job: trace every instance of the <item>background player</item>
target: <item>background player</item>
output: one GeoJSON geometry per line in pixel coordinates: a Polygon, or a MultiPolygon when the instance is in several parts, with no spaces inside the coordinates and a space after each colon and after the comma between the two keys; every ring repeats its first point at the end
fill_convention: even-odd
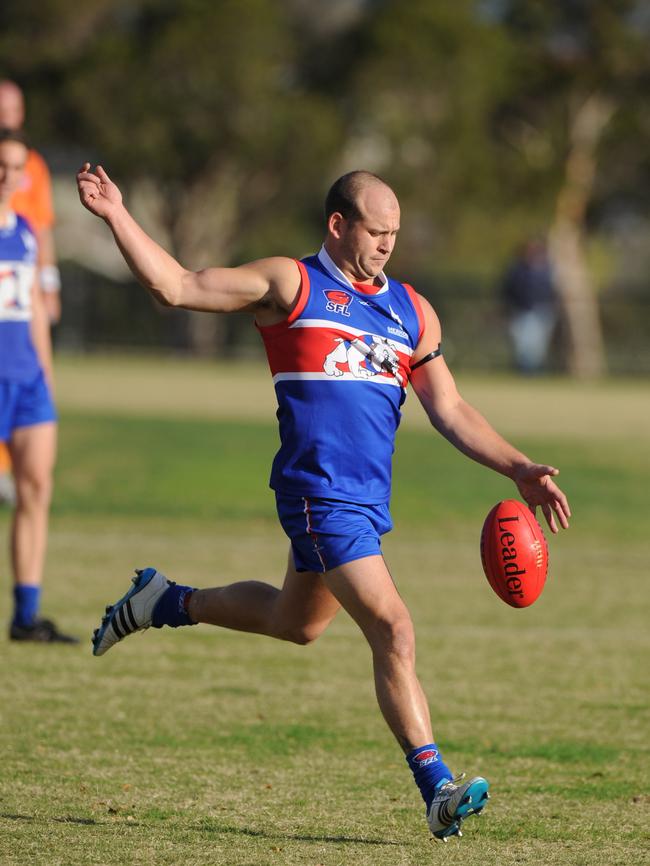
{"type": "Polygon", "coordinates": [[[282,589],[254,580],[203,590],[176,585],[152,568],[138,572],[131,589],[108,611],[92,641],[97,656],[134,631],[149,627],[190,625],[201,622],[307,644],[320,635],[342,606],[360,626],[372,651],[377,699],[385,720],[401,746],[426,805],[429,828],[437,839],[459,834],[462,819],[484,809],[488,787],[486,779],[454,780],[433,739],[428,705],[415,671],[415,643],[412,621],[381,555],[380,536],[392,527],[388,508],[393,444],[408,380],[436,428],[463,453],[512,479],[531,508],[541,507],[552,531],[568,526],[569,508],[565,496],[551,478],[558,470],[533,462],[498,435],[484,418],[461,398],[440,350],[441,330],[437,316],[428,302],[407,286],[386,277],[383,270],[392,253],[400,223],[399,203],[390,187],[369,172],[353,172],[336,181],[326,201],[327,235],[321,252],[300,262],[278,256],[236,267],[189,272],[146,235],[123,206],[121,194],[101,167],[92,173],[87,163],[77,176],[81,202],[107,222],[131,270],[153,296],[165,304],[209,312],[250,311],[264,339],[278,398],[281,444],[271,475],[281,522],[292,544],[282,589]]]}
{"type": "MultiPolygon", "coordinates": [[[[56,325],[61,315],[60,289],[61,285],[53,234],[54,214],[53,210],[50,175],[46,162],[38,152],[30,148],[27,161],[20,185],[12,195],[10,203],[12,209],[27,219],[38,240],[39,283],[44,296],[44,303],[50,322],[56,325]]],[[[6,79],[0,81],[0,128],[17,131],[22,129],[25,121],[25,105],[22,90],[15,82],[6,79]]],[[[15,503],[15,493],[11,475],[11,464],[6,446],[0,442],[0,502],[15,503]]]]}
{"type": "MultiPolygon", "coordinates": [[[[54,219],[50,171],[42,155],[30,147],[21,183],[12,196],[10,204],[13,210],[27,219],[36,235],[38,240],[39,285],[44,294],[45,306],[51,323],[56,325],[61,315],[60,291],[61,285],[53,233],[54,219]]],[[[14,82],[7,79],[0,81],[0,128],[18,131],[23,129],[25,120],[25,104],[22,89],[14,82]]]]}
{"type": "Polygon", "coordinates": [[[52,369],[49,325],[37,279],[37,241],[26,220],[10,208],[12,193],[20,186],[29,150],[21,133],[4,129],[0,133],[0,441],[8,443],[13,466],[16,489],[16,501],[11,533],[11,558],[13,571],[15,608],[9,634],[12,640],[25,641],[77,643],[76,639],[61,634],[53,622],[38,617],[48,527],[48,516],[56,447],[56,415],[51,395],[52,369]]]}

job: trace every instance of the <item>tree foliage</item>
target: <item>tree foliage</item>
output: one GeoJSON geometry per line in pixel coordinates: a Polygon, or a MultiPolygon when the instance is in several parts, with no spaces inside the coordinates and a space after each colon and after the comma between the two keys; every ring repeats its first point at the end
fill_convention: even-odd
{"type": "Polygon", "coordinates": [[[576,252],[587,262],[588,241],[622,211],[649,219],[650,117],[646,96],[650,79],[650,18],[641,0],[569,0],[558,5],[538,0],[457,0],[453,3],[424,0],[342,0],[327,6],[312,0],[88,0],[81,6],[68,0],[5,0],[0,9],[0,73],[18,80],[28,93],[30,127],[40,142],[99,158],[152,216],[166,242],[187,264],[228,263],[270,253],[303,254],[317,243],[321,232],[320,203],[330,182],[342,171],[362,166],[386,175],[404,202],[404,225],[397,260],[420,274],[461,267],[477,274],[495,274],[513,245],[526,234],[552,225],[570,202],[576,231],[576,252]],[[599,105],[601,124],[590,145],[590,180],[575,188],[576,144],[587,108],[599,105]]]}

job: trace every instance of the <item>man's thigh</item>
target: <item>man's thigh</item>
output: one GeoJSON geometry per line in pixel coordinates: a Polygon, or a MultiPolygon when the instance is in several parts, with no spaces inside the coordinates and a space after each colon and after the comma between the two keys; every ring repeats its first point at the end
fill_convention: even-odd
{"type": "Polygon", "coordinates": [[[333,618],[340,608],[340,604],[325,583],[323,575],[308,571],[297,571],[291,549],[288,558],[287,569],[282,588],[276,602],[276,616],[279,620],[287,623],[312,626],[322,631],[333,618]]]}
{"type": "Polygon", "coordinates": [[[51,477],[56,457],[57,437],[57,424],[51,421],[18,428],[13,431],[9,443],[9,448],[12,460],[15,479],[19,483],[23,480],[46,482],[51,477]]]}
{"type": "Polygon", "coordinates": [[[380,554],[381,550],[381,536],[393,528],[388,506],[380,504],[370,505],[315,498],[286,496],[276,493],[278,515],[282,526],[291,541],[296,571],[323,573],[336,568],[341,564],[380,554]]]}
{"type": "Polygon", "coordinates": [[[410,620],[410,616],[382,556],[376,555],[349,562],[327,572],[323,576],[324,583],[332,594],[367,635],[378,627],[399,621],[410,620]]]}
{"type": "Polygon", "coordinates": [[[33,426],[57,421],[57,414],[49,387],[41,370],[33,381],[23,383],[4,380],[0,380],[0,440],[9,441],[15,431],[33,426]]]}

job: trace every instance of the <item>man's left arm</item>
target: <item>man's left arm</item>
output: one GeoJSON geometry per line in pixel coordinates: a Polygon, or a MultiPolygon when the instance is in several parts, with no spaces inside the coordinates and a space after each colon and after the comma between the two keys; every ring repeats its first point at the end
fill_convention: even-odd
{"type": "Polygon", "coordinates": [[[57,324],[61,316],[61,282],[57,259],[53,228],[55,219],[54,212],[51,175],[45,159],[38,151],[30,150],[26,170],[31,182],[28,195],[29,206],[25,213],[37,237],[38,251],[39,281],[47,314],[51,324],[57,324]]]}
{"type": "MultiPolygon", "coordinates": [[[[553,480],[560,470],[548,465],[535,463],[503,438],[476,409],[462,398],[441,353],[416,368],[411,374],[411,383],[433,426],[459,450],[472,459],[512,479],[532,511],[540,506],[552,532],[558,532],[556,517],[562,527],[567,529],[570,509],[565,495],[553,480]]],[[[441,330],[439,321],[430,304],[420,297],[425,320],[424,333],[412,359],[412,366],[435,351],[441,342],[441,330]]]]}
{"type": "Polygon", "coordinates": [[[52,350],[49,320],[42,293],[37,279],[35,279],[32,295],[31,337],[46,378],[51,390],[53,390],[53,375],[52,350]]]}
{"type": "Polygon", "coordinates": [[[61,285],[60,272],[58,267],[53,232],[52,228],[48,226],[43,226],[36,230],[38,242],[38,258],[40,282],[44,303],[50,323],[54,325],[60,321],[61,315],[61,285]]]}

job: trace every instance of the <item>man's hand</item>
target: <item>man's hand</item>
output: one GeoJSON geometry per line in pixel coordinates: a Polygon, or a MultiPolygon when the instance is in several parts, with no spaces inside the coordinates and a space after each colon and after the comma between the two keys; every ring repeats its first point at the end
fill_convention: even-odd
{"type": "Polygon", "coordinates": [[[513,480],[517,486],[521,495],[534,515],[539,505],[552,532],[557,534],[558,528],[555,519],[555,515],[564,529],[568,528],[571,513],[566,496],[551,478],[559,474],[559,470],[551,466],[531,463],[523,466],[513,475],[513,480]]]}
{"type": "Polygon", "coordinates": [[[77,175],[78,190],[81,203],[92,213],[102,218],[107,218],[122,202],[122,196],[118,187],[112,182],[103,168],[98,165],[95,173],[90,170],[90,163],[85,163],[77,175]]]}

